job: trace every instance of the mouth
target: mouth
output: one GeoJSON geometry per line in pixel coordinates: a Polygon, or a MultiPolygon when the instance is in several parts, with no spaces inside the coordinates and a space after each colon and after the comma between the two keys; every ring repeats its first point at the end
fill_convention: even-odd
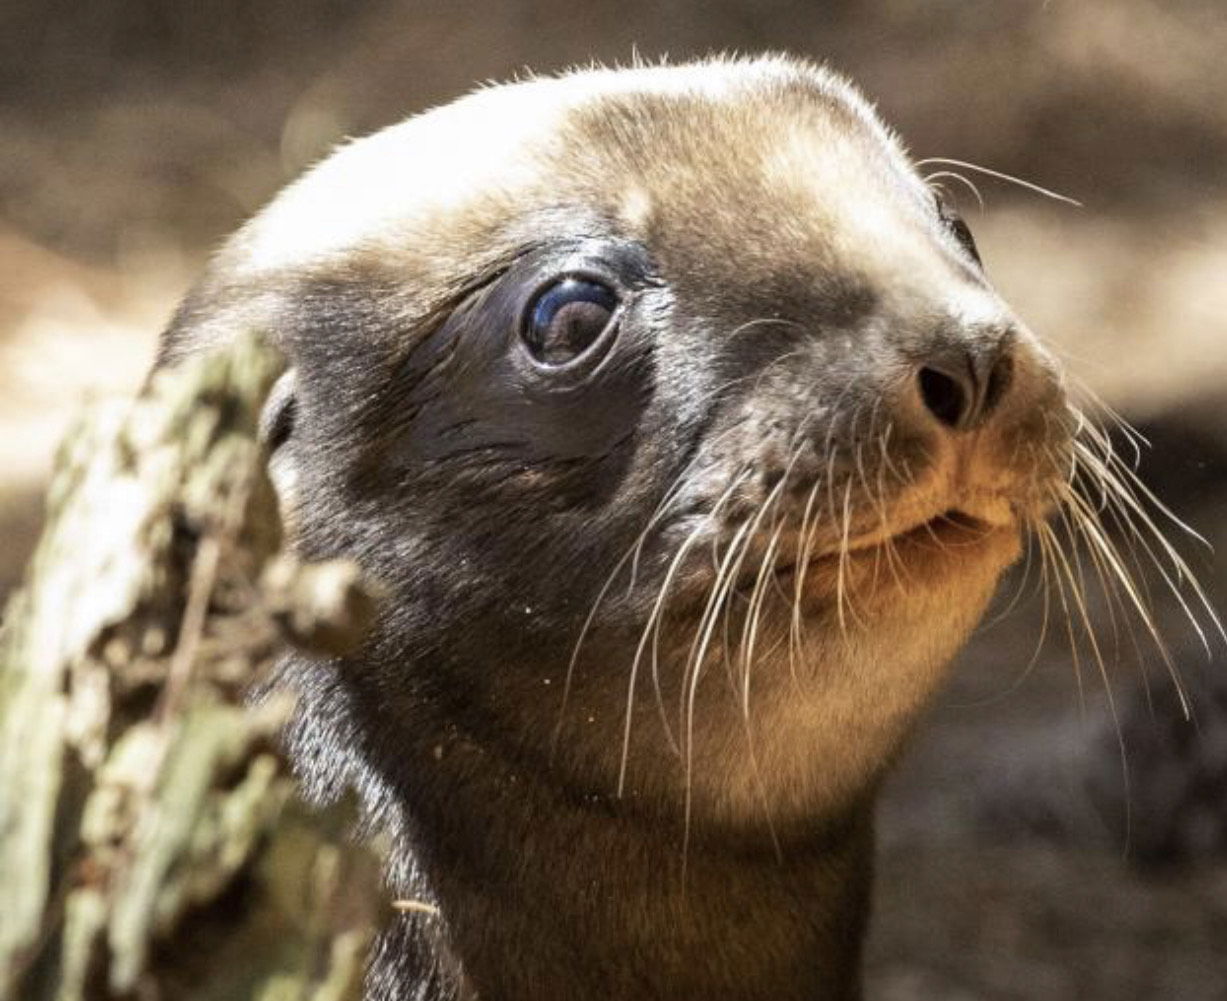
{"type": "Polygon", "coordinates": [[[991,539],[996,539],[1004,532],[1017,533],[1016,518],[1004,518],[995,511],[990,515],[974,514],[962,508],[953,507],[926,518],[910,520],[861,533],[814,551],[805,557],[778,562],[775,575],[781,578],[793,578],[803,563],[806,576],[852,561],[872,560],[884,555],[891,560],[910,557],[920,560],[931,560],[938,556],[970,558],[991,539]]]}
{"type": "Polygon", "coordinates": [[[974,544],[1000,526],[959,508],[950,508],[931,518],[892,531],[888,529],[849,540],[848,544],[833,553],[823,555],[840,556],[841,552],[850,554],[862,552],[880,547],[916,543],[924,544],[931,543],[942,546],[974,544]]]}

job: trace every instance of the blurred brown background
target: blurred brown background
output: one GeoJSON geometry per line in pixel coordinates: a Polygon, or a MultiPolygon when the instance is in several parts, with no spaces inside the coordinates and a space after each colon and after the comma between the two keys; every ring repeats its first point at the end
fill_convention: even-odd
{"type": "MultiPolygon", "coordinates": [[[[1082,379],[1153,438],[1142,469],[1155,489],[1220,549],[1227,547],[1227,8],[1222,0],[792,0],[411,3],[406,0],[176,3],[172,0],[1,0],[0,30],[0,592],[13,585],[37,527],[39,496],[58,434],[86,393],[128,391],[143,375],[157,331],[212,246],[331,145],[458,94],[478,81],[587,61],[778,49],[829,61],[858,80],[918,156],[949,156],[1015,174],[1081,201],[1077,209],[974,174],[988,208],[954,186],[997,286],[1082,379]]],[[[1227,670],[1220,643],[1209,661],[1157,581],[1151,584],[1177,666],[1195,691],[1195,725],[1175,713],[1170,682],[1152,654],[1134,655],[1095,602],[1120,717],[1128,779],[1097,667],[1073,664],[1069,640],[1053,630],[1030,671],[1043,605],[1032,596],[976,639],[893,784],[881,816],[882,876],[869,964],[869,997],[886,1001],[1045,999],[1227,999],[1227,670]]],[[[1224,572],[1201,547],[1180,543],[1221,606],[1224,572]]]]}

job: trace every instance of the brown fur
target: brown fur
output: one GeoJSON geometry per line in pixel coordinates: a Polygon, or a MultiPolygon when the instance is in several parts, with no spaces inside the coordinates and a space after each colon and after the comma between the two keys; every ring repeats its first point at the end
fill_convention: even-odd
{"type": "Polygon", "coordinates": [[[275,463],[306,552],[356,556],[396,595],[369,647],[345,664],[286,663],[282,679],[304,695],[290,742],[310,790],[325,797],[352,783],[398,843],[391,876],[396,892],[438,902],[440,914],[397,917],[372,968],[370,998],[855,998],[870,875],[872,798],[883,773],[1018,549],[1020,534],[1067,472],[1069,435],[1059,377],[1050,359],[996,295],[892,137],[845,80],[800,62],[766,59],[582,73],[486,90],[344,148],[285,193],[224,250],[167,333],[164,362],[256,324],[284,345],[293,370],[275,463]],[[585,268],[605,269],[625,308],[609,357],[566,380],[532,369],[516,340],[516,309],[537,282],[585,268]],[[982,390],[983,409],[940,420],[951,378],[927,390],[917,374],[938,369],[982,390]]]}

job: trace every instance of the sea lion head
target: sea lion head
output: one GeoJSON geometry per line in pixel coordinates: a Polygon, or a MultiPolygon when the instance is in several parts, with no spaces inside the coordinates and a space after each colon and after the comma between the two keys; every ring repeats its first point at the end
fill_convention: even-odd
{"type": "Polygon", "coordinates": [[[851,85],[825,68],[769,57],[617,71],[595,70],[487,89],[342,148],[281,195],[228,245],[171,326],[165,358],[254,326],[276,338],[291,364],[266,420],[285,509],[306,555],[355,557],[391,596],[368,647],[349,661],[303,670],[307,715],[334,721],[341,705],[357,727],[330,722],[336,760],[396,787],[401,766],[467,741],[489,747],[568,793],[686,818],[688,832],[776,830],[834,815],[865,798],[1020,548],[1020,539],[1068,478],[1072,429],[1058,367],[989,285],[966,226],[916,172],[900,145],[851,85]]]}

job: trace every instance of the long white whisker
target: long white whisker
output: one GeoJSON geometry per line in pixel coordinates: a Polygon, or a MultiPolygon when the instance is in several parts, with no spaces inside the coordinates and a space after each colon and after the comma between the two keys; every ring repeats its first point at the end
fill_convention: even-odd
{"type": "Polygon", "coordinates": [[[933,185],[935,181],[940,178],[947,177],[960,182],[971,190],[979,205],[982,212],[985,208],[985,202],[978,188],[967,178],[963,175],[956,172],[948,171],[938,171],[925,176],[923,179],[926,184],[933,185]]]}
{"type": "Polygon", "coordinates": [[[938,157],[931,157],[917,161],[915,165],[921,167],[930,164],[952,166],[964,169],[969,169],[994,178],[1015,184],[1023,188],[1052,199],[1072,206],[1081,208],[1083,204],[1072,198],[1058,193],[1041,186],[1006,173],[965,161],[950,158],[938,157]]]}

